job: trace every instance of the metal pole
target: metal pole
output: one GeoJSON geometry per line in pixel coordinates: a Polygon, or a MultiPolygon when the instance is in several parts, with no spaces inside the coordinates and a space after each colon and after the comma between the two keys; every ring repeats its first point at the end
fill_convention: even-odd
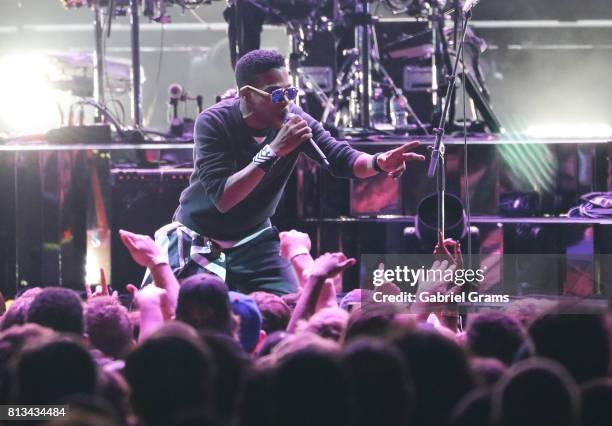
{"type": "Polygon", "coordinates": [[[132,63],[132,112],[133,124],[136,128],[141,127],[142,123],[141,77],[140,70],[140,53],[139,30],[139,0],[130,0],[131,43],[132,63]]]}
{"type": "MultiPolygon", "coordinates": [[[[299,29],[294,30],[289,32],[290,52],[289,57],[290,79],[293,87],[300,88],[299,68],[300,64],[301,54],[301,42],[300,38],[299,29]]],[[[296,96],[295,103],[300,106],[300,98],[299,93],[297,98],[296,96]]]]}
{"type": "Polygon", "coordinates": [[[445,102],[439,120],[438,127],[434,129],[436,136],[435,143],[432,152],[430,163],[428,169],[428,177],[437,176],[438,210],[438,231],[444,239],[445,223],[445,213],[444,209],[445,199],[445,191],[446,187],[444,163],[445,147],[443,140],[444,136],[445,122],[455,86],[458,67],[464,47],[466,30],[472,13],[466,13],[462,30],[460,43],[458,47],[456,60],[451,74],[448,78],[448,84],[445,97],[445,102]]]}
{"type": "MultiPolygon", "coordinates": [[[[95,37],[94,71],[94,98],[96,102],[102,105],[105,105],[104,94],[104,53],[103,44],[102,11],[100,4],[100,0],[94,0],[94,15],[95,37]]],[[[104,122],[104,117],[98,109],[96,120],[98,122],[104,122]]],[[[108,13],[112,13],[111,9],[108,13]]]]}
{"type": "Polygon", "coordinates": [[[371,19],[370,8],[370,4],[368,0],[357,0],[356,4],[357,10],[356,16],[359,21],[356,27],[356,46],[359,50],[360,79],[359,80],[359,104],[360,106],[358,126],[364,129],[371,129],[370,113],[371,75],[371,19]]]}

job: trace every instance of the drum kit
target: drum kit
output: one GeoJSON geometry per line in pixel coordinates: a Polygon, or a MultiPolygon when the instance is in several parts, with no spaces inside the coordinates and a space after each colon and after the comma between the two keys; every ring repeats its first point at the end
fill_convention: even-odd
{"type": "MultiPolygon", "coordinates": [[[[293,83],[311,95],[309,103],[304,96],[300,104],[306,109],[311,109],[313,102],[318,106],[319,114],[310,113],[328,127],[341,130],[343,135],[398,134],[431,134],[442,113],[444,98],[449,83],[447,77],[452,71],[461,30],[461,10],[466,2],[462,0],[328,0],[323,2],[315,0],[243,0],[256,5],[267,13],[270,23],[286,25],[291,42],[290,67],[293,83]],[[309,67],[309,58],[316,55],[318,43],[309,43],[321,32],[330,32],[336,48],[336,58],[330,74],[336,76],[331,85],[322,67],[309,67]],[[394,15],[403,15],[403,19],[382,19],[375,14],[381,4],[394,15]],[[389,36],[386,27],[404,25],[404,30],[389,36]],[[426,99],[427,108],[416,104],[426,99]],[[381,43],[380,34],[384,35],[381,43]]],[[[484,41],[469,31],[465,41],[472,46],[471,66],[462,66],[460,72],[470,76],[469,95],[480,115],[474,114],[473,128],[498,132],[501,126],[490,108],[487,90],[478,65],[478,56],[487,48],[484,41]]],[[[454,127],[454,102],[452,102],[446,130],[454,127]]]]}

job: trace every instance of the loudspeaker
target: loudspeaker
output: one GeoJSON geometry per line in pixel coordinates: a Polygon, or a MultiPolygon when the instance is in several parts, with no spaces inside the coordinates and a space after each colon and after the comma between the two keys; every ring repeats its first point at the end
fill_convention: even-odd
{"type": "Polygon", "coordinates": [[[111,278],[114,289],[122,291],[127,283],[140,284],[144,275],[145,269],[134,262],[121,240],[118,233],[119,228],[133,232],[153,236],[156,230],[162,226],[172,221],[172,217],[178,205],[180,194],[188,185],[192,169],[112,169],[111,174],[112,193],[111,198],[111,278]]]}

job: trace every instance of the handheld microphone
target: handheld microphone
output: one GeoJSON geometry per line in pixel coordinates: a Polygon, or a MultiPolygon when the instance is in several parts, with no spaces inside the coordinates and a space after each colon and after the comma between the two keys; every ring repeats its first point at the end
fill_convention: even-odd
{"type": "MultiPolygon", "coordinates": [[[[330,167],[330,164],[327,158],[316,143],[311,139],[310,139],[305,143],[309,143],[315,152],[319,159],[326,167],[330,167]]],[[[295,116],[296,116],[296,114],[289,112],[287,112],[284,119],[284,122],[286,122],[295,116]]]]}

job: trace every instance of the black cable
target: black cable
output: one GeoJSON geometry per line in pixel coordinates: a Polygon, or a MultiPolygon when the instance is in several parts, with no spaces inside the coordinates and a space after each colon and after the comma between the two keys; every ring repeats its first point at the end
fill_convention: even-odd
{"type": "MultiPolygon", "coordinates": [[[[125,108],[122,102],[119,100],[115,98],[110,98],[108,102],[106,104],[112,103],[118,105],[120,109],[121,113],[121,119],[119,122],[123,124],[124,122],[125,124],[126,117],[126,113],[125,108]]],[[[114,107],[113,108],[115,115],[117,115],[117,113],[114,107]]]]}
{"type": "MultiPolygon", "coordinates": [[[[101,112],[105,116],[109,123],[113,125],[116,129],[119,134],[123,135],[125,134],[125,130],[122,125],[115,117],[107,107],[107,106],[101,104],[93,99],[84,98],[77,101],[72,104],[69,109],[69,117],[73,116],[73,109],[75,105],[85,105],[90,106],[101,112]]],[[[73,125],[70,122],[69,125],[73,125]]]]}

